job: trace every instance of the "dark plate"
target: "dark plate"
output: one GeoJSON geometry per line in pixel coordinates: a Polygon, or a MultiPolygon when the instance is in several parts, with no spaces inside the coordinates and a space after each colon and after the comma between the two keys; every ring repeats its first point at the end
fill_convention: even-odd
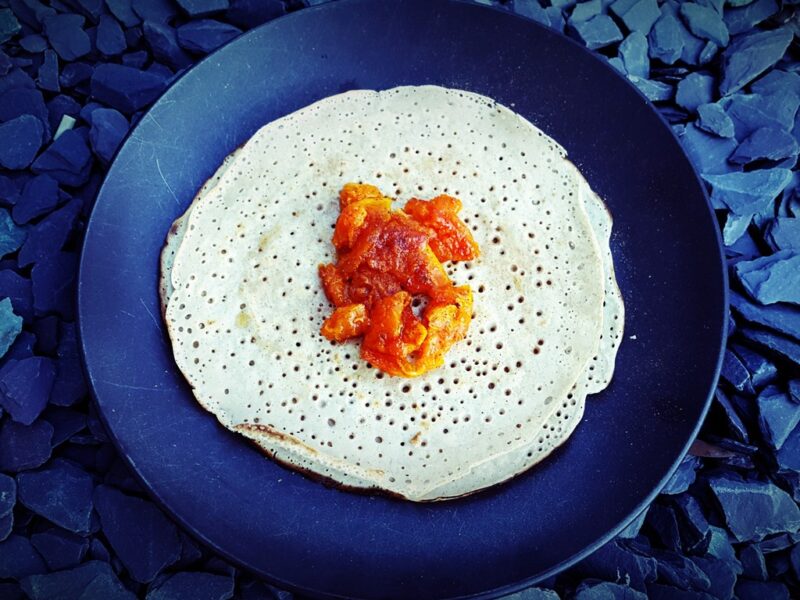
{"type": "Polygon", "coordinates": [[[79,315],[84,357],[99,410],[120,450],[158,502],[188,530],[228,558],[284,587],[330,597],[385,598],[442,598],[512,590],[557,572],[606,541],[654,497],[686,450],[707,409],[718,373],[726,313],[726,282],[716,224],[697,176],[669,129],[645,99],[605,63],[566,38],[509,13],[458,2],[343,0],[293,14],[250,32],[202,62],[179,81],[147,113],[121,148],[100,192],[87,232],[80,270],[79,315]],[[606,392],[588,399],[585,418],[571,439],[547,461],[507,484],[462,500],[423,505],[332,490],[272,463],[240,437],[225,430],[197,405],[174,363],[160,314],[157,293],[158,254],[169,226],[224,157],[265,123],[326,96],[354,88],[383,88],[424,82],[480,92],[516,109],[562,144],[608,205],[614,217],[613,252],[627,311],[626,330],[613,383],[606,392]]]}

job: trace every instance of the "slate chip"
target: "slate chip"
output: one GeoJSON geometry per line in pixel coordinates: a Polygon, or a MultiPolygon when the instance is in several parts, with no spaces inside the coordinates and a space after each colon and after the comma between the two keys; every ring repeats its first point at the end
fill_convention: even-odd
{"type": "MultiPolygon", "coordinates": [[[[255,27],[285,14],[286,10],[284,3],[279,0],[230,0],[230,7],[224,14],[225,20],[245,30],[255,27]]],[[[560,15],[561,11],[560,8],[554,6],[547,9],[554,8],[560,15]]],[[[552,24],[552,16],[550,19],[552,24]]]]}
{"type": "Polygon", "coordinates": [[[124,587],[108,563],[99,561],[88,561],[75,568],[46,574],[32,575],[21,580],[22,589],[30,600],[112,600],[134,600],[136,596],[124,587]],[[89,588],[96,583],[101,587],[89,588]],[[86,590],[95,590],[88,594],[86,590]]]}
{"type": "Polygon", "coordinates": [[[57,406],[71,406],[84,397],[88,392],[79,357],[74,342],[74,338],[68,339],[62,331],[58,352],[57,371],[56,380],[50,402],[57,406]]]}
{"type": "Polygon", "coordinates": [[[13,534],[0,543],[0,579],[19,579],[34,574],[46,572],[46,564],[27,538],[20,535],[13,534]]]}
{"type": "MultiPolygon", "coordinates": [[[[178,531],[181,542],[181,552],[179,560],[174,566],[178,568],[184,568],[192,565],[202,558],[202,553],[196,542],[187,534],[182,531],[178,531]]],[[[125,467],[117,460],[114,465],[119,474],[119,467],[125,467]]],[[[130,478],[129,473],[126,477],[130,478]]]]}
{"type": "Polygon", "coordinates": [[[0,301],[0,358],[6,353],[20,333],[22,326],[22,318],[15,313],[10,299],[7,297],[0,301]]]}
{"type": "Polygon", "coordinates": [[[800,97],[800,76],[797,72],[785,71],[778,69],[772,69],[762,77],[751,84],[750,88],[752,92],[763,95],[767,95],[782,91],[789,91],[800,97]]]}
{"type": "Polygon", "coordinates": [[[113,549],[134,580],[143,583],[151,582],[161,570],[178,560],[181,550],[181,544],[177,528],[151,502],[127,495],[109,486],[99,485],[95,493],[94,501],[105,534],[113,549]]]}
{"type": "Polygon", "coordinates": [[[93,68],[85,62],[72,62],[65,65],[59,79],[60,85],[66,88],[73,88],[89,80],[92,75],[93,68]]]}
{"type": "MultiPolygon", "coordinates": [[[[137,479],[131,473],[129,468],[117,458],[111,464],[105,475],[104,483],[126,492],[137,494],[142,493],[143,491],[137,479]]],[[[194,556],[193,550],[187,550],[187,542],[182,535],[182,542],[181,563],[183,564],[187,552],[194,556]]],[[[199,554],[196,559],[200,558],[199,554]]]]}
{"type": "Polygon", "coordinates": [[[698,56],[697,61],[699,65],[705,65],[709,63],[715,56],[719,50],[719,46],[712,41],[707,41],[698,56]]]}
{"type": "MultiPolygon", "coordinates": [[[[775,168],[743,172],[737,172],[717,174],[704,173],[700,174],[712,187],[711,201],[715,208],[727,208],[737,214],[743,215],[763,211],[786,186],[791,179],[791,170],[780,168],[775,168]]],[[[731,141],[735,147],[735,140],[724,140],[731,141]]]]}
{"type": "Polygon", "coordinates": [[[764,240],[770,247],[774,251],[790,249],[800,250],[800,218],[790,217],[777,217],[766,226],[764,234],[764,240]]]}
{"type": "Polygon", "coordinates": [[[736,94],[724,99],[720,102],[734,123],[736,136],[738,140],[743,140],[758,129],[765,127],[772,127],[788,131],[792,129],[800,102],[800,98],[793,92],[789,90],[783,90],[766,95],[758,94],[736,94]]]}
{"type": "Polygon", "coordinates": [[[733,402],[718,388],[715,392],[715,398],[716,402],[715,406],[719,407],[721,413],[723,417],[725,426],[728,434],[732,435],[736,439],[745,443],[749,442],[749,432],[733,402]]]}
{"type": "Polygon", "coordinates": [[[228,0],[176,0],[179,6],[192,18],[207,16],[213,13],[228,9],[230,5],[228,0]]]}
{"type": "Polygon", "coordinates": [[[56,14],[55,9],[49,6],[44,5],[38,0],[11,0],[10,4],[16,15],[23,23],[28,25],[34,29],[38,29],[42,24],[46,18],[56,14]]]}
{"type": "Polygon", "coordinates": [[[0,76],[6,77],[12,68],[13,64],[9,56],[4,52],[0,48],[0,76]]]}
{"type": "Polygon", "coordinates": [[[178,572],[151,586],[146,596],[146,600],[226,600],[233,597],[234,589],[234,578],[202,572],[178,572]]]}
{"type": "Polygon", "coordinates": [[[66,61],[72,61],[87,55],[91,50],[90,40],[83,27],[85,21],[84,17],[74,14],[59,14],[46,18],[44,22],[44,31],[51,45],[61,58],[66,61]]]}
{"type": "Polygon", "coordinates": [[[661,102],[668,101],[674,96],[674,90],[672,86],[662,82],[629,75],[628,78],[651,102],[661,102]]]}
{"type": "MultiPolygon", "coordinates": [[[[0,257],[7,255],[19,249],[26,239],[27,234],[25,228],[19,227],[14,221],[11,215],[4,209],[0,209],[0,257]]],[[[3,295],[8,296],[12,294],[8,293],[3,295]]]]}
{"type": "Polygon", "coordinates": [[[569,20],[570,23],[585,21],[593,17],[602,13],[602,4],[600,0],[590,0],[588,1],[579,3],[574,6],[570,15],[569,20]]]}
{"type": "MultiPolygon", "coordinates": [[[[24,114],[0,124],[0,166],[13,170],[26,168],[35,158],[42,144],[44,128],[40,119],[28,114],[24,114]]],[[[4,94],[5,101],[10,101],[4,94]]]]}
{"type": "Polygon", "coordinates": [[[621,42],[618,52],[627,74],[646,79],[650,77],[650,68],[648,54],[648,45],[646,36],[639,31],[635,31],[630,34],[621,42]]]}
{"type": "Polygon", "coordinates": [[[680,550],[682,545],[680,530],[676,513],[672,507],[655,503],[651,505],[646,522],[646,528],[651,539],[655,541],[660,545],[667,549],[676,550],[680,550]]]}
{"type": "Polygon", "coordinates": [[[741,36],[734,40],[723,54],[722,61],[723,77],[720,87],[720,93],[725,96],[739,90],[776,63],[784,54],[793,38],[793,32],[788,28],[784,27],[769,31],[758,31],[741,36]]]}
{"type": "Polygon", "coordinates": [[[99,20],[97,28],[97,35],[96,42],[97,48],[104,56],[115,56],[120,54],[126,50],[127,44],[124,33],[117,20],[112,15],[102,15],[99,20]]]}
{"type": "Polygon", "coordinates": [[[676,17],[668,12],[664,12],[658,19],[653,26],[648,36],[649,42],[649,56],[654,59],[658,59],[666,64],[672,64],[681,58],[684,44],[681,32],[681,26],[676,17]]]}
{"type": "Polygon", "coordinates": [[[51,572],[75,567],[83,560],[89,547],[89,541],[85,538],[57,528],[53,528],[43,532],[36,533],[31,536],[31,543],[43,558],[51,572]]]}
{"type": "Polygon", "coordinates": [[[667,585],[658,584],[652,583],[647,585],[647,594],[648,600],[715,600],[712,596],[704,592],[700,592],[689,590],[685,590],[667,585]]]}
{"type": "Polygon", "coordinates": [[[139,24],[141,20],[137,14],[133,10],[132,6],[133,0],[106,0],[105,2],[111,14],[115,17],[126,27],[133,27],[139,24]]]}
{"type": "Polygon", "coordinates": [[[47,41],[41,35],[35,34],[31,34],[23,37],[18,42],[22,49],[30,53],[39,53],[44,51],[48,46],[47,41]]]}
{"type": "Polygon", "coordinates": [[[696,457],[690,456],[686,456],[681,462],[673,475],[661,491],[662,494],[669,495],[676,495],[685,492],[696,479],[696,471],[699,466],[700,461],[696,457]]]}
{"type": "MultiPolygon", "coordinates": [[[[673,129],[687,154],[702,175],[719,175],[738,171],[742,168],[728,163],[726,158],[738,147],[735,139],[726,139],[711,135],[698,128],[693,122],[685,126],[679,126],[673,129]]],[[[753,210],[746,210],[739,214],[753,213],[753,210]]]]}
{"type": "Polygon", "coordinates": [[[134,594],[124,587],[124,586],[115,575],[103,575],[92,580],[86,587],[78,600],[92,600],[96,598],[100,598],[112,600],[133,600],[136,598],[134,594]]]}
{"type": "MultiPolygon", "coordinates": [[[[244,600],[292,600],[289,592],[281,591],[268,584],[262,580],[255,579],[243,574],[239,579],[238,586],[238,594],[237,599],[244,600]]],[[[553,592],[552,594],[543,596],[534,594],[529,598],[512,598],[512,600],[556,600],[557,593],[553,592]]]]}
{"type": "Polygon", "coordinates": [[[37,355],[43,355],[54,356],[58,342],[57,338],[59,325],[59,320],[56,316],[40,317],[32,324],[32,329],[37,339],[35,350],[37,355]]]}
{"type": "Polygon", "coordinates": [[[628,543],[617,540],[612,540],[573,567],[575,574],[585,578],[591,577],[611,581],[628,580],[631,587],[639,591],[645,591],[647,583],[655,581],[657,576],[657,561],[651,556],[646,555],[628,543]]]}
{"type": "Polygon", "coordinates": [[[92,112],[92,121],[89,136],[92,149],[97,156],[107,164],[111,161],[116,151],[129,129],[128,120],[117,110],[109,108],[99,108],[92,112]]]}
{"type": "Polygon", "coordinates": [[[26,267],[54,255],[62,249],[74,226],[80,212],[81,204],[79,200],[74,199],[48,216],[28,230],[27,235],[18,255],[18,263],[20,267],[26,267]]]}
{"type": "Polygon", "coordinates": [[[64,442],[77,433],[83,430],[86,426],[86,415],[81,412],[64,407],[54,406],[50,406],[42,416],[53,426],[54,431],[52,439],[52,446],[56,447],[64,442]]]}
{"type": "Polygon", "coordinates": [[[0,43],[4,43],[16,36],[21,30],[21,26],[13,12],[7,8],[0,8],[0,43]]]}
{"type": "Polygon", "coordinates": [[[723,108],[718,103],[707,103],[697,106],[697,111],[698,115],[697,126],[703,130],[723,138],[729,138],[733,137],[735,133],[734,124],[723,108]]]}
{"type": "Polygon", "coordinates": [[[797,543],[792,549],[789,554],[790,565],[793,573],[796,578],[800,578],[800,543],[797,543]]]}
{"type": "Polygon", "coordinates": [[[759,582],[742,578],[737,581],[735,588],[735,595],[738,600],[789,600],[790,596],[787,587],[779,582],[759,582]]]}
{"type": "Polygon", "coordinates": [[[135,13],[144,21],[149,21],[157,23],[167,23],[172,20],[176,13],[175,5],[170,0],[132,0],[130,3],[135,13]]]}
{"type": "Polygon", "coordinates": [[[96,67],[91,79],[91,93],[92,97],[124,113],[129,114],[136,112],[156,99],[166,87],[167,81],[163,76],[122,65],[107,63],[96,67]]]}
{"type": "Polygon", "coordinates": [[[687,557],[673,551],[668,550],[652,549],[651,552],[658,562],[658,572],[659,580],[663,581],[672,586],[686,590],[692,589],[701,590],[707,590],[710,586],[710,581],[703,571],[687,557]]]}
{"type": "Polygon", "coordinates": [[[800,379],[794,379],[788,382],[788,391],[793,401],[800,403],[800,379]]]}
{"type": "Polygon", "coordinates": [[[10,514],[13,510],[16,503],[16,496],[17,492],[16,481],[8,475],[0,474],[0,517],[4,517],[10,514]]]}
{"type": "Polygon", "coordinates": [[[596,581],[581,582],[573,596],[574,600],[647,600],[646,594],[635,590],[627,586],[616,583],[596,581]]]}
{"type": "Polygon", "coordinates": [[[647,35],[653,25],[660,16],[657,0],[617,0],[610,4],[610,8],[623,22],[629,31],[637,31],[647,35]]]}
{"type": "Polygon", "coordinates": [[[623,39],[622,33],[614,22],[608,15],[600,14],[587,21],[572,23],[570,26],[582,43],[592,50],[598,49],[619,41],[623,39]]]}
{"type": "Polygon", "coordinates": [[[149,59],[149,55],[146,51],[142,50],[141,51],[129,52],[122,55],[121,60],[122,64],[137,69],[142,69],[149,59]]]}
{"type": "Polygon", "coordinates": [[[788,394],[775,386],[767,386],[759,395],[757,400],[759,412],[759,425],[764,439],[773,450],[779,450],[800,421],[800,405],[791,400],[788,394]]]}
{"type": "Polygon", "coordinates": [[[36,93],[34,79],[20,68],[12,68],[8,74],[0,78],[0,97],[4,101],[0,106],[0,121],[6,121],[23,114],[32,114],[40,118],[42,117],[44,102],[41,93],[36,93]],[[9,94],[12,90],[17,90],[17,94],[9,94]],[[13,106],[10,101],[14,101],[13,106]]]}
{"type": "Polygon", "coordinates": [[[231,25],[211,19],[203,19],[184,24],[177,28],[177,42],[188,51],[202,54],[209,53],[241,34],[241,30],[231,25]]]}
{"type": "Polygon", "coordinates": [[[57,139],[33,162],[32,169],[36,174],[47,174],[63,185],[76,187],[85,184],[88,179],[91,168],[91,153],[88,146],[88,133],[83,129],[74,129],[65,132],[57,139]]]}
{"type": "Polygon", "coordinates": [[[779,11],[779,7],[776,0],[756,0],[747,5],[740,7],[727,7],[724,13],[723,19],[731,35],[736,35],[747,31],[779,11]]]}
{"type": "Polygon", "coordinates": [[[64,115],[68,115],[73,117],[77,117],[81,109],[81,105],[70,97],[63,94],[60,94],[47,103],[48,118],[48,122],[51,130],[56,130],[61,122],[64,115]]]}
{"type": "Polygon", "coordinates": [[[718,475],[709,479],[709,485],[723,512],[728,528],[738,542],[759,541],[768,535],[790,531],[797,531],[800,526],[800,510],[792,498],[784,491],[774,484],[756,481],[747,481],[728,475],[718,475]]]}
{"type": "Polygon", "coordinates": [[[742,335],[753,345],[769,354],[791,362],[800,368],[800,344],[783,336],[766,331],[755,329],[745,328],[741,330],[742,335]]]}
{"type": "Polygon", "coordinates": [[[737,571],[733,564],[718,559],[705,556],[692,557],[692,561],[698,566],[709,579],[710,586],[707,590],[709,594],[718,599],[728,599],[732,598],[735,584],[737,580],[737,571]]]}
{"type": "Polygon", "coordinates": [[[800,541],[800,533],[787,533],[770,537],[758,543],[759,549],[766,555],[768,555],[780,552],[789,548],[799,541],[800,541]]]}
{"type": "Polygon", "coordinates": [[[137,47],[140,43],[143,37],[142,31],[142,27],[132,27],[125,30],[126,42],[129,48],[137,47]]]}
{"type": "Polygon", "coordinates": [[[742,261],[736,264],[734,270],[737,278],[749,295],[760,303],[766,305],[782,302],[800,304],[800,254],[792,250],[783,250],[771,255],[758,258],[751,261],[742,261]]]}
{"type": "Polygon", "coordinates": [[[106,562],[110,562],[111,558],[111,554],[101,539],[95,537],[91,540],[89,552],[92,559],[99,560],[106,562]]]}
{"type": "Polygon", "coordinates": [[[763,159],[775,161],[787,158],[796,159],[800,149],[796,140],[791,134],[783,130],[772,127],[765,127],[756,130],[738,146],[735,152],[729,157],[729,161],[739,164],[746,164],[763,159]]]}
{"type": "Polygon", "coordinates": [[[66,131],[73,129],[76,122],[76,119],[68,115],[64,115],[61,120],[54,134],[53,139],[57,139],[66,131]]]}
{"type": "MultiPolygon", "coordinates": [[[[549,22],[548,26],[552,29],[562,33],[564,32],[566,24],[562,10],[555,6],[550,6],[544,9],[547,18],[549,22]]],[[[236,24],[244,29],[247,28],[247,24],[237,23],[236,24]]]]}
{"type": "Polygon", "coordinates": [[[516,0],[513,5],[514,12],[520,15],[531,19],[539,23],[548,27],[550,26],[550,20],[545,10],[541,5],[538,0],[516,0]]]}
{"type": "Polygon", "coordinates": [[[681,3],[680,13],[689,29],[695,36],[714,42],[718,46],[727,46],[729,42],[729,34],[726,26],[720,14],[712,8],[692,2],[681,3]]]}
{"type": "Polygon", "coordinates": [[[713,98],[714,79],[711,76],[698,73],[691,73],[677,85],[677,91],[675,99],[677,104],[690,112],[696,111],[699,106],[711,102],[713,98]]]}
{"type": "Polygon", "coordinates": [[[617,538],[632,539],[637,537],[647,517],[649,508],[647,508],[642,511],[618,534],[617,538]]]}
{"type": "MultiPolygon", "coordinates": [[[[775,380],[777,373],[777,369],[774,364],[762,355],[747,347],[736,344],[731,344],[732,348],[750,373],[752,385],[757,389],[775,380]]],[[[766,308],[763,310],[771,310],[766,308]]],[[[732,291],[731,295],[735,294],[732,291]]]]}
{"type": "Polygon", "coordinates": [[[741,573],[741,566],[739,563],[727,532],[725,529],[711,525],[710,528],[710,542],[707,551],[708,555],[726,563],[733,565],[737,573],[741,573]]]}
{"type": "Polygon", "coordinates": [[[40,420],[28,425],[24,425],[7,419],[0,428],[0,470],[9,473],[14,473],[39,467],[50,458],[53,429],[52,425],[46,421],[40,420]]]}
{"type": "Polygon", "coordinates": [[[37,83],[38,87],[44,90],[54,92],[60,91],[59,74],[59,67],[57,54],[52,50],[44,50],[44,59],[38,70],[37,83]]]}
{"type": "Polygon", "coordinates": [[[93,480],[91,476],[72,462],[57,457],[45,467],[37,471],[20,473],[17,477],[19,501],[30,510],[53,523],[71,532],[80,534],[89,533],[91,526],[93,480]]]}
{"type": "Polygon", "coordinates": [[[29,180],[24,186],[20,197],[12,209],[12,216],[17,223],[22,225],[53,210],[59,202],[59,193],[58,182],[47,175],[38,175],[29,180]]]}
{"type": "Polygon", "coordinates": [[[39,415],[46,405],[52,387],[55,374],[55,368],[52,360],[42,357],[32,357],[19,360],[7,360],[0,370],[0,404],[5,411],[9,413],[13,420],[29,426],[39,415]]]}
{"type": "Polygon", "coordinates": [[[739,552],[738,557],[742,567],[742,575],[750,579],[765,581],[768,576],[766,563],[764,555],[760,549],[756,544],[747,544],[739,552]]]}
{"type": "Polygon", "coordinates": [[[31,271],[33,286],[34,308],[36,315],[46,315],[54,313],[70,321],[74,316],[74,286],[77,273],[78,255],[73,252],[60,252],[40,260],[31,271]]]}
{"type": "Polygon", "coordinates": [[[190,57],[184,51],[179,44],[175,30],[170,26],[160,23],[145,21],[143,25],[143,34],[148,44],[155,59],[177,69],[187,66],[191,61],[190,57]]]}
{"type": "Polygon", "coordinates": [[[705,42],[691,33],[688,28],[684,25],[683,21],[678,18],[680,13],[680,2],[665,2],[661,7],[662,14],[670,14],[676,18],[678,29],[681,39],[681,54],[680,59],[688,65],[697,65],[699,62],[699,57],[705,46],[705,42]]]}
{"type": "Polygon", "coordinates": [[[723,229],[723,243],[726,247],[727,256],[736,255],[732,249],[738,245],[739,240],[743,238],[753,220],[754,215],[750,214],[740,215],[729,211],[726,217],[723,229]]]}
{"type": "Polygon", "coordinates": [[[738,357],[731,350],[726,350],[724,354],[720,377],[738,391],[745,391],[750,380],[749,373],[738,357]]]}
{"type": "MultiPolygon", "coordinates": [[[[3,364],[7,363],[10,359],[19,360],[33,357],[33,347],[35,344],[35,337],[32,333],[23,330],[8,350],[4,358],[3,364]]],[[[2,415],[2,411],[0,409],[0,415],[2,415]]]]}
{"type": "Polygon", "coordinates": [[[683,494],[675,498],[674,503],[677,513],[680,518],[681,534],[681,538],[685,549],[690,552],[695,551],[707,544],[710,533],[710,525],[699,502],[694,496],[687,494],[683,494]]]}

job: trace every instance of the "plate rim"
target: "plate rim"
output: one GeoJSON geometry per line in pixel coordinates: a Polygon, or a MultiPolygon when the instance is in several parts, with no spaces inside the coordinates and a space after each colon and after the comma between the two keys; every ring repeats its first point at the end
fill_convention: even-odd
{"type": "MultiPolygon", "coordinates": [[[[122,443],[110,427],[105,413],[100,404],[94,380],[90,375],[86,354],[85,338],[82,325],[83,313],[84,273],[88,270],[85,241],[89,236],[94,223],[95,203],[87,219],[78,259],[75,320],[81,366],[84,373],[92,403],[116,450],[147,496],[188,535],[247,573],[289,591],[320,599],[353,600],[359,597],[317,591],[282,579],[271,573],[267,574],[246,564],[211,541],[181,516],[148,484],[147,479],[124,449],[122,443]]],[[[724,323],[729,310],[729,279],[720,227],[713,227],[718,254],[722,288],[722,314],[716,363],[702,409],[689,438],[680,451],[677,458],[657,484],[631,512],[615,526],[593,543],[543,572],[511,584],[472,594],[445,597],[449,600],[486,600],[522,590],[548,579],[578,563],[612,540],[632,522],[652,503],[677,470],[696,438],[709,412],[718,383],[727,344],[728,330],[724,323]]],[[[668,131],[690,168],[696,184],[701,193],[710,216],[715,220],[715,213],[706,187],[696,166],[684,149],[672,127],[654,104],[626,77],[620,73],[601,56],[567,35],[549,28],[533,19],[499,6],[480,3],[476,0],[383,0],[383,3],[466,6],[477,11],[491,11],[524,21],[526,25],[548,34],[554,33],[592,59],[615,77],[624,81],[640,98],[668,131]]],[[[118,155],[144,122],[147,115],[167,99],[197,67],[212,61],[229,46],[244,42],[252,34],[280,26],[287,21],[303,18],[310,13],[324,12],[336,5],[370,6],[370,0],[328,0],[321,3],[287,13],[244,32],[194,63],[173,79],[159,96],[142,114],[138,121],[127,133],[118,146],[103,175],[103,180],[94,197],[95,202],[103,195],[109,175],[118,155]]]]}

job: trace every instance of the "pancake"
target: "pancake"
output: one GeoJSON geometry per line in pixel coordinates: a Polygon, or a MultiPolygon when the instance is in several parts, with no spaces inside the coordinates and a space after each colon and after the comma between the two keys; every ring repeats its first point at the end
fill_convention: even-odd
{"type": "Polygon", "coordinates": [[[475,94],[429,86],[380,92],[360,91],[334,96],[264,127],[218,171],[171,230],[162,265],[162,296],[176,360],[200,402],[228,428],[250,437],[279,461],[347,486],[387,491],[414,500],[430,500],[463,495],[504,480],[540,461],[570,434],[582,414],[585,395],[601,390],[609,382],[622,327],[622,305],[608,248],[610,216],[557,144],[515,113],[475,94]],[[359,359],[355,344],[330,345],[317,333],[328,307],[316,278],[316,264],[331,259],[330,232],[337,211],[336,192],[349,179],[378,183],[401,202],[446,191],[464,200],[464,215],[484,254],[474,262],[447,266],[456,284],[469,283],[475,292],[475,316],[466,340],[451,348],[445,367],[411,380],[382,376],[359,359]],[[341,114],[355,126],[342,128],[341,114]]]}

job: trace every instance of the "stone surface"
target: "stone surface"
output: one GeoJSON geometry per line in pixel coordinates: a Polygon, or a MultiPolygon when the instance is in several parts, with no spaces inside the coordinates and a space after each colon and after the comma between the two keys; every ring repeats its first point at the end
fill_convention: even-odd
{"type": "Polygon", "coordinates": [[[95,494],[95,503],[105,534],[115,552],[135,580],[144,583],[152,581],[161,570],[178,560],[181,550],[181,545],[177,529],[152,503],[135,497],[129,496],[113,488],[100,485],[95,494]]]}

